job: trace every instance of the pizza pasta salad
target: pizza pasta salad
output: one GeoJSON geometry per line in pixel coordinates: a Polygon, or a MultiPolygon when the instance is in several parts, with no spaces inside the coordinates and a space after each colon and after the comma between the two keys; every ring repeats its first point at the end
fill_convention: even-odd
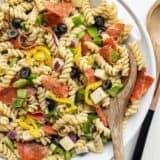
{"type": "Polygon", "coordinates": [[[123,22],[117,15],[117,6],[113,3],[104,0],[96,7],[91,6],[88,0],[59,1],[57,0],[4,0],[4,2],[0,7],[0,155],[9,160],[69,160],[76,155],[83,155],[89,152],[102,152],[105,144],[111,139],[110,134],[110,130],[104,110],[110,107],[110,99],[114,97],[123,89],[125,80],[129,77],[130,68],[129,53],[129,49],[134,56],[137,64],[137,81],[124,116],[124,125],[126,125],[129,117],[137,112],[140,100],[147,91],[153,82],[153,78],[147,75],[143,55],[137,43],[138,42],[128,42],[132,26],[123,22]]]}

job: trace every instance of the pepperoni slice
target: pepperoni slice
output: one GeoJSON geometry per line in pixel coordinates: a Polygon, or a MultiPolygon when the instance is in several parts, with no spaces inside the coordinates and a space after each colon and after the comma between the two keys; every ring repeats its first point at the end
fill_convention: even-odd
{"type": "Polygon", "coordinates": [[[82,47],[82,52],[84,56],[88,51],[88,49],[86,45],[85,44],[86,41],[91,41],[92,39],[88,33],[87,33],[82,37],[81,41],[82,47]]]}
{"type": "Polygon", "coordinates": [[[43,130],[46,134],[51,135],[57,135],[57,131],[50,125],[49,124],[45,124],[43,127],[43,130]]]}
{"type": "Polygon", "coordinates": [[[101,51],[99,51],[101,56],[108,62],[111,64],[113,64],[111,55],[112,55],[113,48],[110,46],[104,46],[104,47],[99,50],[101,51]]]}
{"type": "Polygon", "coordinates": [[[109,46],[115,49],[116,47],[116,43],[112,37],[109,37],[105,39],[103,43],[104,46],[109,46]]]}
{"type": "Polygon", "coordinates": [[[108,125],[108,121],[105,115],[105,113],[104,113],[102,108],[100,107],[96,107],[96,112],[98,116],[106,128],[108,125]]]}
{"type": "Polygon", "coordinates": [[[146,75],[146,69],[144,68],[141,70],[143,71],[139,71],[137,77],[136,83],[130,99],[133,101],[136,100],[138,100],[147,92],[154,80],[153,77],[146,75]]]}
{"type": "Polygon", "coordinates": [[[48,152],[48,151],[47,147],[45,147],[35,143],[17,143],[17,146],[16,144],[18,151],[18,152],[20,156],[21,160],[43,160],[44,156],[45,158],[46,156],[48,152]]]}
{"type": "Polygon", "coordinates": [[[53,27],[57,25],[63,21],[63,17],[61,17],[49,11],[44,14],[45,18],[47,21],[49,25],[49,26],[53,27]]]}
{"type": "Polygon", "coordinates": [[[125,24],[121,23],[117,23],[115,24],[114,24],[108,27],[107,29],[107,33],[115,39],[117,39],[122,31],[124,30],[125,24]]]}
{"type": "Polygon", "coordinates": [[[44,87],[48,90],[50,90],[54,92],[58,97],[62,97],[66,98],[68,95],[68,91],[69,89],[67,85],[62,84],[59,82],[57,81],[59,80],[53,79],[54,78],[47,76],[49,77],[44,77],[42,81],[44,87]]]}
{"type": "Polygon", "coordinates": [[[62,18],[69,16],[73,9],[73,7],[71,3],[62,2],[56,3],[45,1],[44,4],[45,7],[47,11],[48,11],[55,14],[60,17],[64,17],[62,18]]]}
{"type": "Polygon", "coordinates": [[[33,112],[29,112],[28,115],[32,117],[31,118],[37,121],[44,121],[45,117],[44,113],[41,111],[37,111],[33,112]]]}
{"type": "Polygon", "coordinates": [[[93,83],[96,81],[96,77],[94,75],[94,70],[90,68],[86,70],[85,71],[84,73],[87,80],[87,82],[88,84],[93,83]]]}
{"type": "Polygon", "coordinates": [[[35,95],[37,91],[34,87],[28,86],[24,88],[27,89],[28,93],[27,91],[27,96],[30,97],[35,95]]]}
{"type": "Polygon", "coordinates": [[[0,101],[1,101],[7,105],[10,105],[12,102],[16,97],[16,89],[12,87],[7,87],[9,88],[5,88],[0,91],[0,101]]]}

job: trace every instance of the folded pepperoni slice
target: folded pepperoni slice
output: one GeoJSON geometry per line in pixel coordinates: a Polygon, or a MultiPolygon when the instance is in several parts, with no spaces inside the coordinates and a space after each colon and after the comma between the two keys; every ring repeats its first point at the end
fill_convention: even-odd
{"type": "Polygon", "coordinates": [[[48,152],[48,151],[47,147],[45,147],[35,143],[17,143],[17,146],[16,144],[18,151],[19,155],[20,155],[21,160],[43,160],[46,156],[48,152]]]}
{"type": "Polygon", "coordinates": [[[45,133],[49,135],[57,135],[57,131],[53,128],[53,126],[49,124],[45,124],[42,128],[45,133]]]}
{"type": "Polygon", "coordinates": [[[44,77],[42,81],[43,85],[47,90],[51,90],[52,91],[59,97],[61,97],[66,98],[68,95],[69,90],[68,85],[62,84],[57,80],[52,78],[52,77],[47,76],[45,77],[44,77]]]}
{"type": "Polygon", "coordinates": [[[0,91],[0,101],[6,104],[6,105],[10,105],[14,99],[15,99],[17,94],[16,93],[16,89],[12,87],[7,87],[9,88],[5,88],[0,91]]]}
{"type": "Polygon", "coordinates": [[[85,71],[84,73],[87,80],[87,82],[88,84],[93,83],[96,81],[96,78],[94,74],[94,70],[90,68],[86,70],[85,71]]]}
{"type": "Polygon", "coordinates": [[[137,78],[135,86],[130,99],[133,101],[138,100],[147,92],[154,80],[153,77],[146,75],[146,70],[144,67],[141,72],[140,70],[137,75],[137,78]]]}
{"type": "Polygon", "coordinates": [[[49,11],[44,14],[44,15],[47,22],[48,22],[49,26],[53,27],[57,25],[63,21],[63,17],[61,17],[49,11]]]}
{"type": "Polygon", "coordinates": [[[92,39],[88,33],[87,33],[82,37],[81,41],[82,47],[82,52],[84,56],[88,51],[89,50],[85,43],[87,41],[91,41],[92,39]]]}
{"type": "Polygon", "coordinates": [[[55,14],[60,17],[65,17],[69,16],[73,9],[73,7],[71,3],[63,2],[55,3],[47,1],[45,1],[44,4],[45,7],[47,11],[48,11],[55,14]]]}
{"type": "Polygon", "coordinates": [[[113,48],[111,46],[107,45],[103,47],[102,47],[99,52],[100,52],[100,54],[105,60],[111,64],[113,64],[112,59],[112,54],[113,48]]]}
{"type": "Polygon", "coordinates": [[[45,115],[42,111],[38,110],[39,111],[29,112],[28,114],[31,118],[37,121],[44,121],[45,119],[45,115]]]}
{"type": "Polygon", "coordinates": [[[117,39],[121,32],[124,30],[125,24],[121,23],[118,23],[114,24],[108,27],[107,29],[107,33],[112,37],[115,39],[117,39]]]}

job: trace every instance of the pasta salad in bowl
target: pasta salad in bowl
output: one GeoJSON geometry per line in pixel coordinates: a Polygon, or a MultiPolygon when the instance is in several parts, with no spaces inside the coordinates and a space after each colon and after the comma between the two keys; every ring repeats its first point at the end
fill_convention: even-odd
{"type": "Polygon", "coordinates": [[[154,80],[153,76],[147,73],[147,69],[142,51],[137,41],[129,41],[132,29],[132,25],[125,22],[119,18],[116,4],[107,0],[103,0],[96,6],[91,6],[89,0],[77,1],[43,0],[4,0],[4,2],[0,7],[0,108],[0,155],[9,160],[69,160],[77,155],[83,155],[89,152],[99,153],[103,152],[105,144],[109,141],[111,141],[110,128],[104,112],[110,105],[110,100],[116,96],[125,87],[125,81],[129,78],[130,70],[129,52],[133,53],[137,66],[137,80],[124,115],[124,130],[126,126],[129,118],[136,113],[139,107],[141,99],[151,86],[154,80]]]}

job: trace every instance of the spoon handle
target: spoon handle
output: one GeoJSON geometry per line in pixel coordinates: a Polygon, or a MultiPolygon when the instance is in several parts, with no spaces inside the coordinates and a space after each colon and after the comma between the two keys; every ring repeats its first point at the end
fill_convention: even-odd
{"type": "Polygon", "coordinates": [[[142,125],[138,139],[136,145],[133,155],[132,160],[141,160],[142,155],[144,148],[146,140],[150,126],[150,124],[151,124],[154,113],[154,111],[150,110],[149,110],[145,119],[142,125]]]}

